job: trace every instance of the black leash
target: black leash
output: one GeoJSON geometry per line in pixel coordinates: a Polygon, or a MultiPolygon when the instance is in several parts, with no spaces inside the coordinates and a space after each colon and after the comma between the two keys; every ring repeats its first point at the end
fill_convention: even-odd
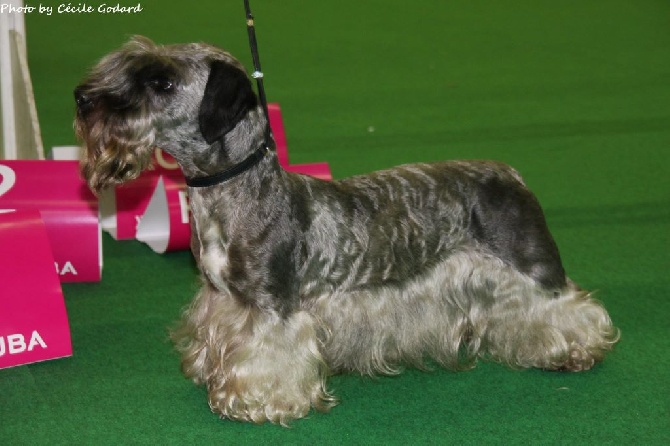
{"type": "Polygon", "coordinates": [[[255,33],[254,18],[251,12],[249,4],[249,0],[244,0],[246,16],[246,21],[250,47],[253,61],[254,71],[251,76],[256,79],[258,94],[266,119],[267,124],[265,141],[269,147],[272,140],[272,133],[269,120],[269,115],[266,97],[263,82],[264,75],[261,69],[260,58],[259,58],[257,41],[255,33]]]}
{"type": "Polygon", "coordinates": [[[215,185],[229,180],[246,171],[254,166],[263,159],[273,145],[272,143],[273,139],[269,118],[268,106],[263,84],[263,74],[260,63],[254,25],[254,19],[250,9],[249,0],[244,0],[246,16],[246,21],[254,68],[252,76],[257,82],[258,95],[266,120],[265,138],[262,144],[250,155],[242,161],[216,174],[203,177],[190,178],[186,178],[186,184],[190,187],[206,187],[215,185]]]}

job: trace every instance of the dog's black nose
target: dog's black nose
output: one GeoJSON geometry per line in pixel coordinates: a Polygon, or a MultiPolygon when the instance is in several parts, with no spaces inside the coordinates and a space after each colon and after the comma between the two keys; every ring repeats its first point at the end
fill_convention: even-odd
{"type": "Polygon", "coordinates": [[[90,96],[84,92],[82,87],[77,87],[74,91],[74,95],[78,110],[85,112],[91,109],[93,105],[93,102],[90,96]]]}

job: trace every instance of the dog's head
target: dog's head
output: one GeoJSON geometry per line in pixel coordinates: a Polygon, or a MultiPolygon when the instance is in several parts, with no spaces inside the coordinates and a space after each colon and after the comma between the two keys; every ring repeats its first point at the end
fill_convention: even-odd
{"type": "Polygon", "coordinates": [[[119,49],[107,55],[93,68],[88,76],[74,91],[76,106],[75,130],[78,137],[85,144],[85,153],[81,166],[82,174],[92,189],[97,192],[109,186],[136,178],[150,163],[154,147],[159,146],[176,157],[180,164],[189,163],[198,147],[207,147],[233,129],[253,109],[257,108],[257,99],[243,66],[227,52],[205,44],[192,44],[160,46],[143,37],[135,37],[119,49]]]}

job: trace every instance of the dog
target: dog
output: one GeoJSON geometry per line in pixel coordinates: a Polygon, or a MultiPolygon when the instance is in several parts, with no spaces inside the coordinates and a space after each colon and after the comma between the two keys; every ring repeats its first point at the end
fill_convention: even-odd
{"type": "Polygon", "coordinates": [[[77,135],[86,147],[80,170],[93,192],[134,179],[150,165],[153,148],[160,147],[177,160],[187,180],[192,217],[192,250],[202,275],[202,286],[172,334],[185,376],[207,388],[210,408],[224,418],[258,423],[269,422],[285,425],[308,414],[310,410],[327,411],[338,402],[325,386],[328,376],[335,373],[396,374],[404,367],[430,368],[431,363],[458,370],[473,367],[479,358],[501,362],[514,368],[583,371],[603,359],[620,337],[603,305],[567,278],[540,205],[515,169],[495,161],[457,161],[408,165],[331,182],[286,172],[280,168],[272,141],[266,139],[267,120],[243,65],[226,51],[201,43],[161,46],[139,35],[101,60],[75,90],[77,135]]]}

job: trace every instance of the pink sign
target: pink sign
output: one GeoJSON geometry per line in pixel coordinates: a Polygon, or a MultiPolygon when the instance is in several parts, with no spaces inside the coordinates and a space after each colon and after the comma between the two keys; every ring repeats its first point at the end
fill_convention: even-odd
{"type": "MultiPolygon", "coordinates": [[[[0,209],[9,210],[38,210],[44,222],[51,245],[56,270],[61,281],[68,282],[99,281],[101,277],[102,261],[102,252],[97,201],[80,177],[77,161],[45,161],[1,160],[0,165],[0,209]]],[[[24,244],[24,240],[16,239],[12,242],[19,248],[24,244]]]]}
{"type": "Polygon", "coordinates": [[[9,367],[68,356],[72,355],[70,330],[58,275],[54,267],[54,260],[46,227],[38,210],[22,210],[0,213],[0,244],[2,251],[0,258],[0,282],[3,286],[0,290],[0,368],[9,367]]]}

